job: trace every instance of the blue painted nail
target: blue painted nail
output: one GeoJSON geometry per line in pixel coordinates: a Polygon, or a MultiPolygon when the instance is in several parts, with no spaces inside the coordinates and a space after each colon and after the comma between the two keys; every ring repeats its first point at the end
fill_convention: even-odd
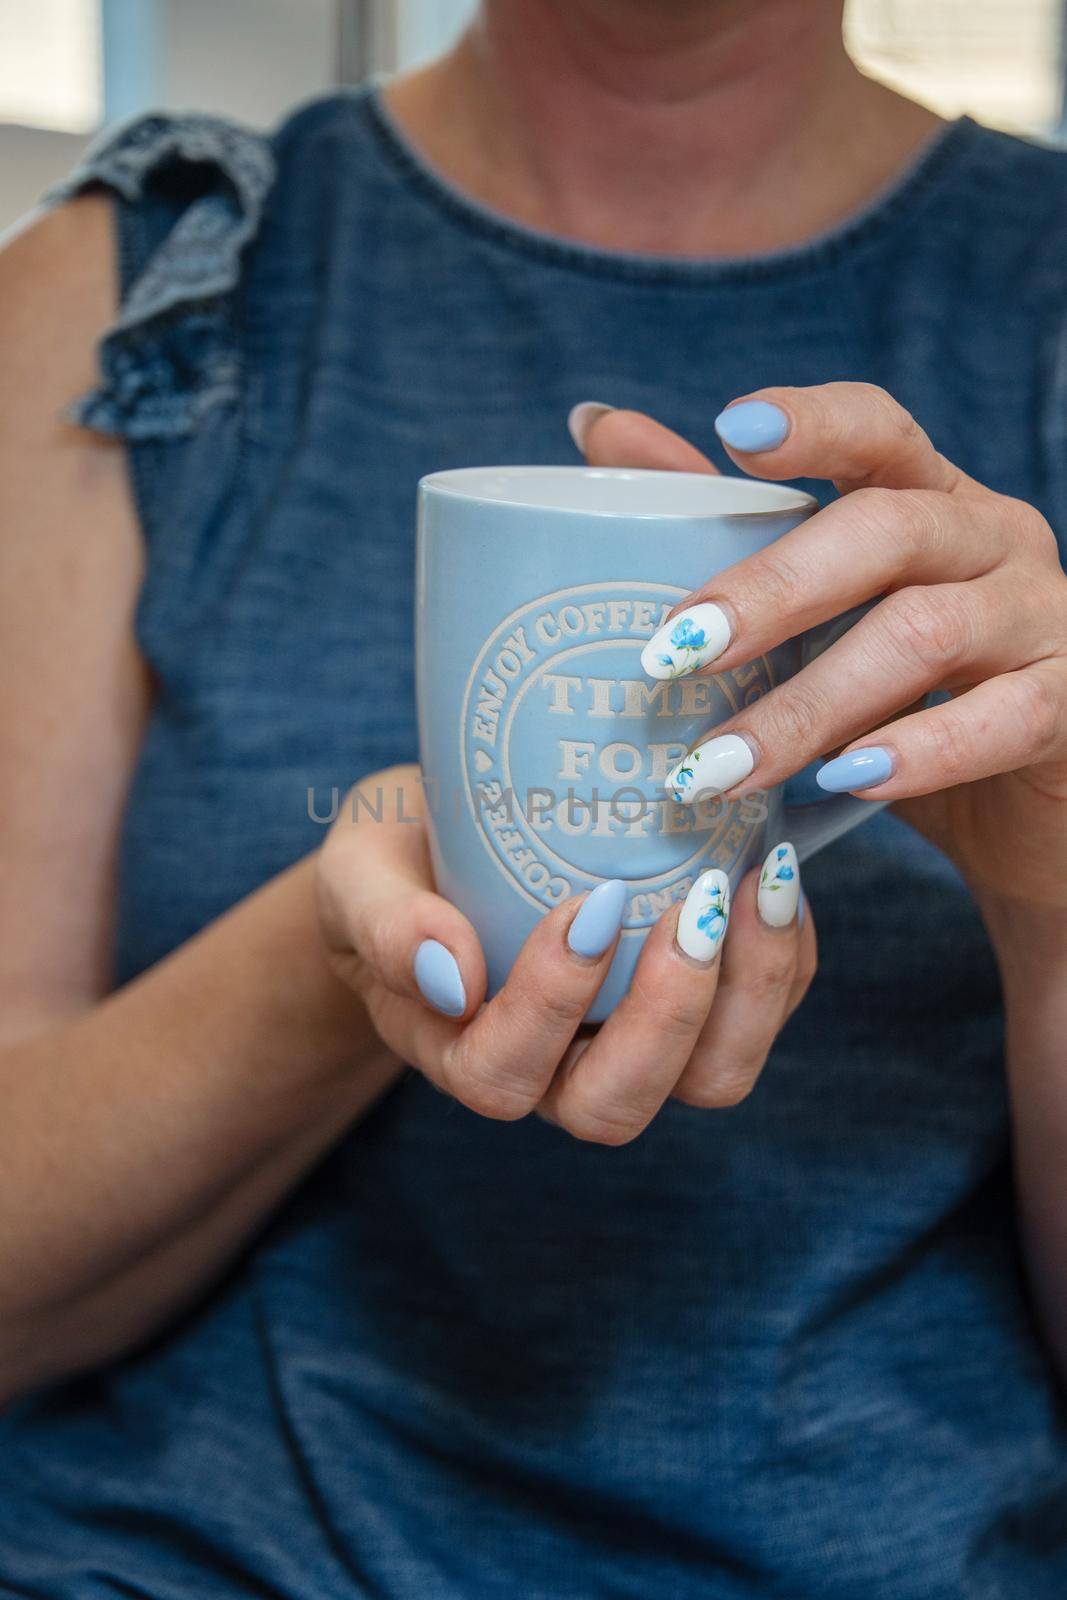
{"type": "Polygon", "coordinates": [[[626,905],[627,891],[625,883],[620,880],[609,880],[599,885],[589,894],[580,908],[568,932],[568,945],[575,954],[590,959],[600,957],[613,942],[621,926],[626,905]]]}
{"type": "Polygon", "coordinates": [[[466,995],[458,964],[449,950],[436,940],[425,940],[419,946],[414,959],[414,974],[417,986],[425,999],[437,1010],[454,1017],[462,1015],[466,1008],[466,995]]]}
{"type": "Polygon", "coordinates": [[[768,451],[779,447],[788,435],[790,426],[788,417],[777,405],[761,400],[742,401],[725,409],[715,420],[715,430],[724,443],[734,449],[749,453],[768,451]]]}
{"type": "Polygon", "coordinates": [[[885,782],[893,773],[893,759],[889,751],[882,747],[867,747],[845,753],[826,764],[816,774],[816,781],[821,788],[833,794],[860,791],[885,782]]]}

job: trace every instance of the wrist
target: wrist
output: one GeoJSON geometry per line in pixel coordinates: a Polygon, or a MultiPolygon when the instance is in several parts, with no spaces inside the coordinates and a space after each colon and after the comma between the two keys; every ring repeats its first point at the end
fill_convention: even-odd
{"type": "Polygon", "coordinates": [[[293,1096],[314,1112],[322,1093],[331,1094],[382,1047],[361,1000],[342,980],[331,961],[321,934],[315,898],[315,857],[308,856],[274,878],[185,947],[171,974],[171,982],[179,983],[184,996],[194,991],[199,998],[197,1013],[216,1037],[219,1017],[225,1019],[231,1062],[235,1051],[248,1053],[256,1062],[256,1086],[266,1095],[293,1096]]]}
{"type": "Polygon", "coordinates": [[[279,1009],[279,1019],[302,1036],[307,1057],[326,1078],[351,1076],[353,1065],[369,1053],[376,1055],[384,1049],[371,1023],[362,999],[344,980],[328,950],[322,931],[316,893],[316,859],[314,855],[305,858],[276,882],[289,901],[283,913],[278,943],[272,951],[274,1001],[279,1009]]]}
{"type": "Polygon", "coordinates": [[[999,967],[1007,1004],[1036,998],[1040,1000],[1067,990],[1067,908],[1021,902],[989,894],[978,896],[978,903],[999,967]]]}

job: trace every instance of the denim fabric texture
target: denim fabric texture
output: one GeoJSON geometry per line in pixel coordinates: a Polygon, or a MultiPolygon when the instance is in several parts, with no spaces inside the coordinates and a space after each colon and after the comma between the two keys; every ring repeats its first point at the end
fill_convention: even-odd
{"type": "MultiPolygon", "coordinates": [[[[618,1150],[579,1144],[535,1117],[511,1125],[478,1119],[410,1074],[292,1198],[215,1292],[151,1345],[100,1373],[18,1403],[0,1421],[0,1594],[47,1600],[187,1600],[236,1594],[304,1600],[961,1600],[1061,1600],[1067,1592],[1067,1438],[1020,1272],[1011,1195],[997,974],[975,907],[944,858],[885,813],[804,869],[822,970],[747,1102],[721,1114],[671,1104],[638,1142],[618,1150]]],[[[75,404],[82,422],[126,440],[148,556],[136,630],[160,688],[124,819],[117,946],[121,977],[138,973],[320,840],[332,793],[382,765],[413,758],[412,573],[415,482],[424,471],[475,464],[574,462],[564,418],[582,398],[649,410],[729,466],[711,424],[726,403],[758,386],[856,378],[888,387],[962,468],[1067,526],[1067,157],[959,121],[865,212],[807,247],[750,261],[684,262],[601,253],[517,227],[458,196],[407,148],[372,88],[307,106],[268,140],[207,119],[148,118],[107,138],[62,193],[102,184],[115,195],[124,289],[121,315],[103,343],[100,389],[75,404]]],[[[791,785],[792,799],[816,796],[810,771],[791,785]]]]}

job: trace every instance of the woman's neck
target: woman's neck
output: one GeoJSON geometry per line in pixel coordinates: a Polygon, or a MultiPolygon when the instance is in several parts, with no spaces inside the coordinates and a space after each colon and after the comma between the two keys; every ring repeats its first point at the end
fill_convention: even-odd
{"type": "Polygon", "coordinates": [[[477,20],[447,57],[386,87],[386,105],[409,140],[444,177],[475,199],[534,228],[608,249],[685,256],[736,256],[788,248],[828,229],[862,206],[912,159],[939,124],[935,115],[863,77],[842,48],[838,0],[487,0],[477,20]]]}

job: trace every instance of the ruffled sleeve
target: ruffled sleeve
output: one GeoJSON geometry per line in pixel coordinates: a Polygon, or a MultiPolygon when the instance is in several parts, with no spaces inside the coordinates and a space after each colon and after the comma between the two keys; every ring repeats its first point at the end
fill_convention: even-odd
{"type": "Polygon", "coordinates": [[[95,188],[112,192],[117,204],[122,295],[118,319],[100,342],[100,386],[73,403],[72,420],[97,431],[134,440],[177,438],[192,433],[209,409],[234,401],[240,392],[241,358],[236,309],[243,254],[258,231],[275,174],[274,160],[266,138],[212,117],[151,115],[104,134],[90,149],[79,168],[45,198],[53,205],[95,188]]]}

